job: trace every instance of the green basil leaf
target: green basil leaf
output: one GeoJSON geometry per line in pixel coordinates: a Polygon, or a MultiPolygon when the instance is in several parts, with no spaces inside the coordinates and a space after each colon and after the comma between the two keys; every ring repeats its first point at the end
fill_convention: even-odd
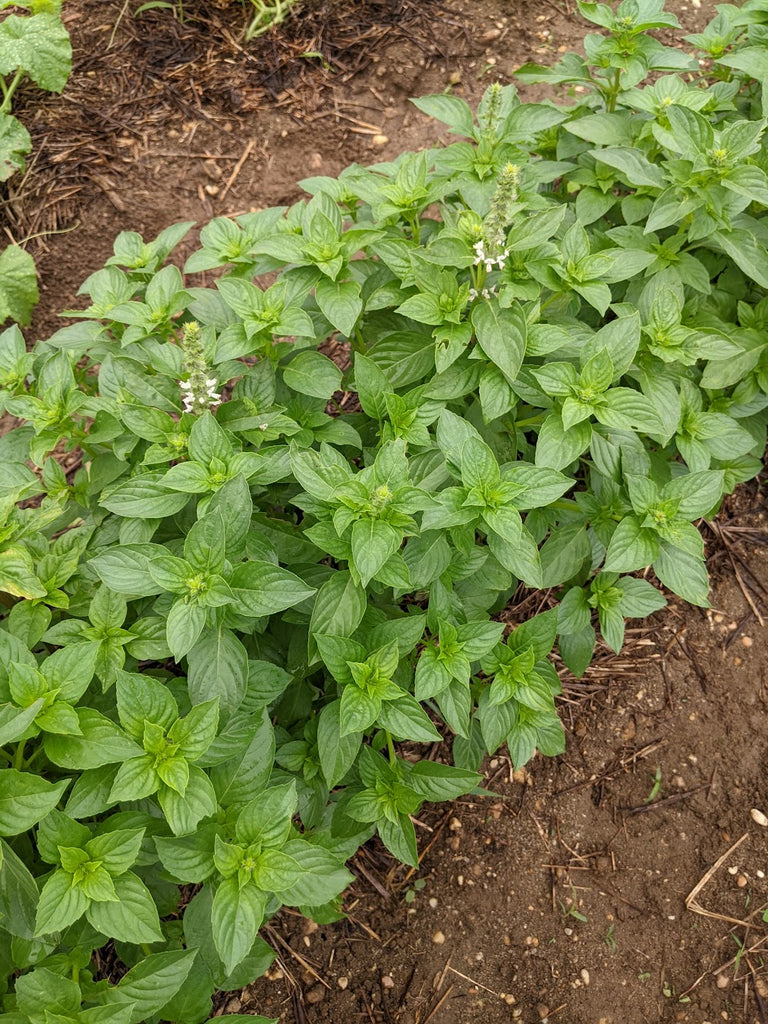
{"type": "Polygon", "coordinates": [[[229,714],[235,712],[242,704],[247,691],[249,672],[248,654],[244,646],[233,631],[222,626],[206,629],[187,655],[189,696],[194,703],[200,703],[207,697],[218,697],[222,710],[229,714]]]}
{"type": "Polygon", "coordinates": [[[127,1003],[131,1005],[131,1024],[140,1024],[146,1018],[155,1014],[181,989],[189,975],[196,957],[196,950],[176,950],[149,955],[128,971],[114,989],[109,989],[107,997],[111,1004],[127,1003]]]}
{"type": "Polygon", "coordinates": [[[255,616],[270,615],[300,603],[315,593],[314,589],[308,586],[296,575],[270,562],[250,561],[236,567],[230,579],[230,584],[234,597],[234,606],[243,614],[255,616]]]}
{"type": "Polygon", "coordinates": [[[119,484],[107,492],[106,496],[102,497],[100,504],[109,511],[125,518],[156,518],[160,519],[175,515],[186,505],[188,498],[185,494],[167,489],[161,484],[162,473],[146,473],[119,484]]]}
{"type": "Polygon", "coordinates": [[[327,400],[341,387],[342,375],[338,367],[326,356],[314,351],[301,351],[283,369],[283,377],[286,385],[299,393],[327,400]]]}
{"type": "Polygon", "coordinates": [[[57,805],[70,780],[66,779],[55,783],[50,783],[36,775],[10,768],[0,771],[0,835],[13,836],[26,831],[43,818],[57,805]]]}

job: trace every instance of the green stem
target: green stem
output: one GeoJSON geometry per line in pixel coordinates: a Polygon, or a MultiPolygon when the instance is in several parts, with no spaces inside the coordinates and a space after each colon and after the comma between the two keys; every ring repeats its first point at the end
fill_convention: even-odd
{"type": "Polygon", "coordinates": [[[354,331],[354,336],[350,337],[351,344],[354,350],[363,354],[367,354],[367,346],[363,338],[360,328],[356,324],[354,331]]]}
{"type": "Polygon", "coordinates": [[[152,950],[148,943],[141,943],[140,946],[146,957],[152,955],[152,950]]]}
{"type": "Polygon", "coordinates": [[[407,219],[411,228],[413,241],[418,245],[420,242],[420,224],[417,217],[411,217],[407,219]]]}
{"type": "Polygon", "coordinates": [[[609,93],[607,101],[607,112],[614,112],[616,108],[617,99],[620,88],[620,69],[616,67],[613,80],[609,93]]]}
{"type": "Polygon", "coordinates": [[[71,977],[73,982],[77,985],[79,982],[80,967],[77,964],[73,964],[72,967],[71,977]]]}
{"type": "Polygon", "coordinates": [[[385,730],[386,737],[389,755],[390,764],[393,765],[396,763],[396,755],[394,746],[392,738],[390,733],[385,730]]]}
{"type": "Polygon", "coordinates": [[[0,113],[7,113],[11,107],[11,102],[14,94],[23,77],[24,73],[20,68],[16,73],[9,86],[7,85],[4,78],[0,75],[0,89],[3,94],[3,102],[0,106],[0,113]]]}
{"type": "Polygon", "coordinates": [[[43,751],[43,747],[39,745],[32,753],[25,763],[23,768],[29,768],[38,757],[43,751]]]}
{"type": "Polygon", "coordinates": [[[554,301],[563,293],[561,292],[554,292],[545,302],[541,304],[539,311],[539,315],[554,301]]]}
{"type": "Polygon", "coordinates": [[[26,740],[21,740],[17,746],[12,763],[13,768],[20,770],[22,769],[24,761],[24,751],[26,743],[26,740]]]}
{"type": "Polygon", "coordinates": [[[543,422],[546,417],[547,413],[542,413],[542,414],[532,417],[515,421],[514,426],[518,428],[539,425],[543,422]]]}
{"type": "Polygon", "coordinates": [[[550,503],[546,508],[551,508],[556,510],[574,512],[572,511],[580,512],[582,511],[577,502],[567,499],[559,499],[550,503]]]}
{"type": "Polygon", "coordinates": [[[475,290],[480,294],[485,284],[487,273],[485,267],[482,263],[470,268],[471,277],[475,290]]]}

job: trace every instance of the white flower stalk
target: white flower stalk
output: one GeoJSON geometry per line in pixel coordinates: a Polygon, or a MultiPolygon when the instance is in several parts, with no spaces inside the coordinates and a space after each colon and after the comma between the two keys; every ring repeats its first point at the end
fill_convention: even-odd
{"type": "Polygon", "coordinates": [[[184,325],[181,343],[184,369],[188,379],[178,382],[182,393],[184,413],[198,414],[216,405],[221,399],[221,394],[216,390],[218,385],[217,379],[209,376],[211,370],[207,362],[201,340],[200,326],[195,321],[184,325]]]}
{"type": "Polygon", "coordinates": [[[496,266],[500,271],[504,269],[510,251],[505,247],[506,237],[506,230],[511,214],[511,208],[517,199],[520,170],[517,165],[507,164],[501,173],[483,227],[483,238],[474,244],[475,258],[474,262],[476,266],[484,265],[486,272],[491,272],[496,266]]]}

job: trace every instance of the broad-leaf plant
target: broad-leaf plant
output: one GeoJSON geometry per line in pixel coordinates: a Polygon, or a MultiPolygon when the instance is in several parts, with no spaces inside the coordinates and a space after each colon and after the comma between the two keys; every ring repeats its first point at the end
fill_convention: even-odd
{"type": "Polygon", "coordinates": [[[0,598],[0,987],[8,1024],[197,1023],[209,1019],[213,991],[239,989],[263,972],[275,955],[259,931],[285,904],[327,924],[340,917],[349,857],[375,833],[401,862],[419,864],[414,819],[425,801],[448,800],[478,789],[483,756],[505,745],[514,767],[564,751],[553,650],[577,677],[587,670],[598,634],[618,652],[626,624],[664,606],[663,589],[706,607],[708,583],[698,522],[762,467],[768,403],[768,90],[768,13],[760,0],[722,8],[709,28],[687,40],[698,58],[659,43],[652,32],[678,23],[656,0],[624,0],[618,8],[582,2],[579,10],[599,30],[552,68],[525,65],[517,79],[557,86],[559,101],[522,102],[515,86],[490,87],[475,119],[465,101],[448,94],[415,101],[450,129],[447,145],[303,183],[305,201],[208,223],[182,273],[169,258],[192,225],[175,225],[150,242],[123,232],[107,265],[86,280],[69,324],[29,350],[17,326],[0,335],[1,407],[20,423],[0,440],[0,598]],[[522,586],[549,592],[540,615],[498,617],[522,586]],[[111,940],[125,975],[118,983],[100,976],[93,952],[111,940]]]}
{"type": "MultiPolygon", "coordinates": [[[[32,141],[28,130],[12,112],[13,99],[19,86],[27,80],[39,89],[60,94],[68,79],[72,65],[72,49],[68,32],[61,18],[62,0],[0,0],[0,184],[25,171],[27,157],[32,149],[32,141]]],[[[22,324],[29,324],[31,311],[39,299],[34,259],[21,246],[13,244],[0,251],[0,324],[10,318],[22,324]]]]}

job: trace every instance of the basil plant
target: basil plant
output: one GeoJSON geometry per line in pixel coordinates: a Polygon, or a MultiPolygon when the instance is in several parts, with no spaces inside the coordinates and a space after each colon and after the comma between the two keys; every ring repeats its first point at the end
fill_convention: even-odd
{"type": "Polygon", "coordinates": [[[18,424],[0,440],[0,756],[0,1020],[15,1024],[201,1023],[212,1014],[212,993],[240,989],[267,969],[275,955],[260,931],[285,905],[328,925],[342,916],[349,858],[375,834],[400,862],[420,863],[413,821],[424,804],[479,791],[483,757],[504,747],[515,768],[566,747],[556,708],[563,668],[582,676],[598,639],[620,651],[627,622],[663,607],[665,590],[706,607],[708,582],[698,522],[761,469],[768,414],[768,150],[765,142],[768,14],[759,0],[721,9],[710,28],[687,41],[709,64],[660,43],[652,32],[678,23],[656,0],[624,0],[617,9],[586,1],[579,10],[599,30],[552,68],[526,64],[517,79],[554,85],[566,99],[523,103],[514,85],[490,87],[476,115],[454,95],[428,96],[415,104],[449,128],[447,145],[301,183],[307,197],[294,205],[211,221],[181,271],[172,256],[192,225],[176,224],[151,241],[123,232],[106,266],[89,277],[66,326],[28,350],[18,326],[0,334],[0,402],[18,424]],[[106,978],[92,954],[111,940],[121,970],[106,978]],[[519,599],[536,590],[539,613],[526,618],[519,599]]]}

